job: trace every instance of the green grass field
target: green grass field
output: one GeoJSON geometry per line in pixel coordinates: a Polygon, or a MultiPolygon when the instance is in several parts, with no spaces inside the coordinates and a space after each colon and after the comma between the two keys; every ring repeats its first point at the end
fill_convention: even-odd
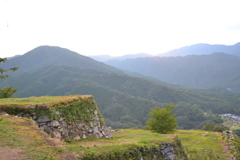
{"type": "Polygon", "coordinates": [[[49,105],[53,105],[60,102],[68,103],[70,101],[76,99],[84,99],[92,97],[91,95],[75,95],[71,96],[48,96],[36,97],[18,98],[10,98],[0,99],[0,109],[6,107],[16,106],[22,108],[28,107],[28,106],[32,105],[36,105],[36,104],[40,105],[44,104],[49,105]]]}
{"type": "Polygon", "coordinates": [[[21,150],[20,155],[24,155],[25,160],[26,159],[34,159],[38,160],[53,159],[56,157],[57,151],[58,150],[54,147],[55,143],[49,136],[35,125],[34,124],[32,120],[26,118],[22,118],[13,116],[1,116],[0,114],[0,148],[4,150],[4,147],[11,147],[6,151],[10,153],[8,158],[11,159],[11,149],[17,148],[21,150]]]}
{"type": "Polygon", "coordinates": [[[194,156],[205,155],[210,151],[213,153],[218,155],[219,159],[227,159],[228,154],[223,152],[224,148],[223,141],[221,141],[221,134],[219,133],[202,131],[200,130],[179,130],[174,134],[161,134],[153,133],[147,130],[135,129],[121,129],[121,132],[113,132],[113,139],[98,139],[96,138],[82,139],[78,141],[64,142],[57,141],[44,133],[41,129],[34,125],[33,121],[25,118],[10,116],[0,116],[0,147],[5,146],[16,148],[21,148],[23,153],[28,157],[33,157],[30,159],[58,159],[61,155],[68,154],[74,154],[80,157],[87,153],[96,153],[113,152],[119,150],[119,149],[124,150],[133,147],[146,145],[149,146],[157,145],[161,142],[173,142],[173,137],[177,136],[181,141],[183,146],[188,149],[188,154],[192,154],[194,151],[194,156]],[[203,152],[202,150],[207,150],[207,152],[203,152]]]}

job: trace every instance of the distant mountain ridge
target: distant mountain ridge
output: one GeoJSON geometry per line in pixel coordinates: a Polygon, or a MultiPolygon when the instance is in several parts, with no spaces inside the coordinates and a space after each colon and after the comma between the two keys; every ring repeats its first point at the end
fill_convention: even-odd
{"type": "Polygon", "coordinates": [[[165,57],[174,57],[178,56],[195,55],[206,55],[211,54],[215,52],[223,52],[228,54],[240,56],[240,42],[239,42],[234,45],[220,45],[216,44],[216,45],[207,44],[199,43],[201,44],[196,44],[179,48],[180,49],[176,49],[160,54],[158,54],[158,56],[165,57]]]}
{"type": "Polygon", "coordinates": [[[240,57],[223,53],[215,53],[208,55],[190,55],[183,57],[151,57],[145,58],[129,59],[122,61],[112,61],[108,63],[108,64],[121,69],[139,73],[144,75],[153,77],[165,82],[194,88],[202,88],[217,87],[215,86],[231,89],[236,91],[240,91],[240,57]]]}
{"type": "Polygon", "coordinates": [[[129,54],[121,56],[113,57],[114,56],[105,55],[89,56],[89,57],[101,62],[105,62],[115,60],[119,61],[118,60],[122,61],[120,60],[131,59],[138,58],[143,57],[141,58],[147,57],[151,57],[154,55],[143,53],[139,53],[135,54],[129,54]]]}

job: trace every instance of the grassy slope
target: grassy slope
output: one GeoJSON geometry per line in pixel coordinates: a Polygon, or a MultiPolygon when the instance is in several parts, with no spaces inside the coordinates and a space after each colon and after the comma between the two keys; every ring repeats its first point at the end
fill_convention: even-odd
{"type": "Polygon", "coordinates": [[[215,153],[223,159],[226,159],[226,154],[222,153],[223,149],[223,142],[220,141],[220,134],[215,133],[196,130],[178,130],[175,134],[165,135],[154,133],[149,132],[151,131],[136,129],[124,129],[119,132],[113,132],[114,139],[95,139],[95,138],[69,142],[62,142],[52,139],[41,130],[34,125],[33,121],[25,118],[16,117],[12,116],[0,116],[0,146],[20,147],[27,158],[28,157],[32,157],[32,159],[56,159],[62,157],[67,154],[73,156],[72,152],[73,153],[80,157],[84,154],[89,153],[113,152],[122,149],[122,150],[136,146],[141,146],[145,145],[149,146],[156,145],[160,142],[171,142],[173,137],[177,135],[182,142],[183,146],[188,148],[188,150],[195,150],[200,151],[201,155],[203,152],[200,150],[206,149],[215,153]]]}
{"type": "Polygon", "coordinates": [[[13,105],[28,106],[32,104],[54,104],[58,102],[62,102],[71,100],[76,99],[80,99],[77,97],[87,98],[92,96],[89,95],[76,95],[72,96],[46,96],[36,97],[18,98],[10,98],[0,99],[0,107],[2,106],[9,105],[13,105]]]}
{"type": "MultiPolygon", "coordinates": [[[[97,153],[115,151],[121,149],[125,149],[137,146],[149,145],[148,146],[156,145],[160,142],[172,142],[172,138],[177,135],[182,142],[183,146],[187,148],[192,151],[194,150],[202,152],[201,150],[205,149],[217,153],[220,157],[227,158],[222,152],[223,150],[222,143],[220,140],[221,135],[216,133],[196,130],[178,130],[176,134],[166,135],[156,134],[146,130],[134,129],[125,129],[120,132],[113,132],[114,139],[89,139],[77,141],[74,141],[70,143],[57,143],[57,146],[62,148],[60,150],[56,148],[56,145],[51,138],[47,135],[41,130],[34,125],[33,121],[24,118],[9,116],[0,116],[0,146],[21,147],[26,156],[31,157],[36,157],[36,159],[50,159],[59,156],[59,151],[64,154],[71,152],[81,157],[84,153],[97,153]]],[[[19,98],[3,99],[0,100],[0,106],[3,105],[16,103],[21,104],[26,104],[51,103],[72,99],[78,97],[75,96],[49,97],[34,97],[18,99],[19,98]]]]}
{"type": "Polygon", "coordinates": [[[217,159],[225,159],[230,155],[225,151],[223,152],[224,148],[224,144],[221,140],[221,134],[214,132],[208,132],[197,130],[178,130],[175,134],[161,135],[163,134],[151,133],[150,131],[137,129],[124,129],[119,133],[114,131],[113,135],[114,139],[91,139],[76,141],[69,143],[65,143],[65,149],[69,152],[73,152],[80,157],[85,153],[96,153],[109,152],[113,152],[120,149],[122,150],[136,146],[141,146],[145,145],[150,146],[156,145],[161,142],[172,142],[173,137],[178,136],[181,141],[183,146],[188,149],[188,153],[195,157],[200,155],[209,157],[209,158],[213,156],[211,153],[214,153],[214,158],[217,159]],[[203,152],[202,150],[207,150],[207,152],[203,152]]]}
{"type": "Polygon", "coordinates": [[[54,159],[55,156],[56,158],[57,150],[55,147],[55,142],[47,135],[32,122],[34,121],[24,118],[17,117],[11,116],[0,116],[0,147],[9,146],[7,147],[16,148],[20,148],[26,159],[35,159],[39,160],[50,159],[54,159]]]}

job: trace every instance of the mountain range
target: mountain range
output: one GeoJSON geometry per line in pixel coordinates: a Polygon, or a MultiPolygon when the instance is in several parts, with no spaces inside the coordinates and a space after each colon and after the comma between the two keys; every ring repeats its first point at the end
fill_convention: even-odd
{"type": "Polygon", "coordinates": [[[161,81],[177,85],[193,88],[201,88],[220,87],[231,90],[235,91],[240,92],[240,57],[224,53],[214,53],[207,55],[190,55],[182,57],[151,57],[143,58],[129,59],[121,61],[108,61],[107,64],[113,66],[117,68],[134,72],[159,79],[161,81]]]}
{"type": "MultiPolygon", "coordinates": [[[[214,114],[225,113],[231,113],[240,114],[239,105],[239,99],[240,95],[221,88],[201,89],[189,89],[168,85],[163,85],[166,83],[157,83],[153,80],[150,81],[143,76],[140,79],[141,73],[136,77],[130,76],[131,72],[124,71],[97,61],[66,49],[58,47],[46,46],[42,46],[34,49],[21,56],[15,57],[0,65],[1,68],[7,68],[16,66],[21,68],[13,74],[12,73],[10,78],[0,80],[0,86],[6,86],[13,85],[19,89],[15,96],[18,97],[41,96],[48,95],[52,96],[80,94],[89,94],[94,96],[96,100],[101,112],[105,118],[106,124],[116,128],[143,127],[149,117],[148,113],[151,107],[163,107],[168,103],[173,103],[178,105],[174,111],[177,116],[179,127],[183,129],[201,128],[206,122],[210,121],[217,124],[222,120],[214,114]]],[[[151,59],[151,57],[141,59],[151,59]]],[[[220,55],[226,56],[225,53],[220,55]]]]}
{"type": "Polygon", "coordinates": [[[164,53],[158,54],[158,56],[165,57],[174,57],[179,56],[196,55],[206,55],[211,54],[215,52],[223,52],[228,54],[240,56],[240,42],[233,45],[221,45],[217,44],[215,45],[207,44],[199,43],[201,44],[196,44],[179,48],[180,49],[175,49],[164,53]]]}
{"type": "Polygon", "coordinates": [[[88,56],[91,58],[97,61],[104,62],[106,62],[110,60],[118,60],[122,61],[120,60],[132,59],[141,57],[145,58],[143,57],[151,57],[154,55],[143,53],[140,53],[136,54],[129,54],[121,56],[113,57],[114,56],[104,55],[88,56]]]}

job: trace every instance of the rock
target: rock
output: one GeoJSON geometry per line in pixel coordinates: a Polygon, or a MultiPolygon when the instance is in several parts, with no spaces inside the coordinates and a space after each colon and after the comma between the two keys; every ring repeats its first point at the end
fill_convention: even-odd
{"type": "Polygon", "coordinates": [[[93,134],[95,134],[99,133],[98,128],[96,127],[94,127],[93,132],[93,134]]]}
{"type": "Polygon", "coordinates": [[[51,125],[52,127],[56,127],[60,126],[60,123],[58,121],[54,120],[52,122],[51,120],[51,125]]]}
{"type": "Polygon", "coordinates": [[[105,132],[103,130],[102,132],[103,136],[105,136],[105,132]]]}
{"type": "Polygon", "coordinates": [[[45,126],[44,131],[48,133],[48,134],[51,133],[51,128],[50,127],[46,127],[45,126]]]}
{"type": "Polygon", "coordinates": [[[93,123],[91,122],[89,123],[91,128],[93,128],[93,123]]]}
{"type": "Polygon", "coordinates": [[[49,106],[44,104],[40,107],[44,108],[45,107],[49,107],[49,106]]]}
{"type": "Polygon", "coordinates": [[[80,135],[79,137],[78,135],[73,138],[75,140],[80,140],[80,135]]]}
{"type": "Polygon", "coordinates": [[[30,104],[29,109],[35,109],[37,107],[35,105],[31,105],[30,104]]]}
{"type": "Polygon", "coordinates": [[[48,116],[45,116],[41,118],[39,117],[37,120],[38,123],[48,122],[51,121],[48,116]]]}
{"type": "Polygon", "coordinates": [[[6,115],[7,113],[3,111],[1,113],[0,111],[0,115],[6,115]]]}
{"type": "Polygon", "coordinates": [[[83,135],[83,139],[86,139],[86,135],[84,133],[83,135]]]}
{"type": "Polygon", "coordinates": [[[56,115],[60,115],[62,113],[60,111],[56,111],[55,113],[56,115]]]}
{"type": "Polygon", "coordinates": [[[56,138],[61,138],[61,133],[57,131],[53,131],[52,134],[53,137],[56,138]]]}
{"type": "Polygon", "coordinates": [[[103,134],[99,132],[98,135],[99,137],[103,137],[103,134]]]}
{"type": "Polygon", "coordinates": [[[65,118],[61,117],[60,117],[59,121],[61,121],[61,122],[65,120],[65,118]]]}
{"type": "Polygon", "coordinates": [[[38,118],[34,115],[33,118],[35,120],[38,118]]]}
{"type": "Polygon", "coordinates": [[[42,122],[40,123],[41,122],[37,123],[39,126],[47,125],[47,122],[42,122]]]}
{"type": "Polygon", "coordinates": [[[94,115],[98,116],[96,115],[98,115],[98,111],[96,109],[94,112],[94,115]]]}
{"type": "Polygon", "coordinates": [[[83,125],[84,124],[79,123],[77,126],[78,129],[81,129],[83,125]]]}
{"type": "Polygon", "coordinates": [[[74,129],[70,129],[71,134],[72,133],[75,133],[75,130],[74,129]]]}

